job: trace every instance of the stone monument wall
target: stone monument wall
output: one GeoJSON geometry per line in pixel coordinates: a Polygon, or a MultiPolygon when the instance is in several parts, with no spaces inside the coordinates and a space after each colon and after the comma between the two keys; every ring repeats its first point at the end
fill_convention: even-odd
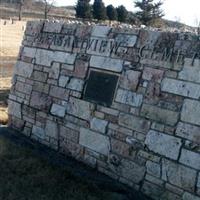
{"type": "Polygon", "coordinates": [[[28,22],[15,70],[9,100],[10,127],[19,130],[27,136],[90,165],[91,166],[119,181],[141,191],[154,199],[171,200],[200,200],[200,40],[197,36],[185,33],[154,32],[149,30],[125,29],[102,26],[92,26],[46,22],[28,22]]]}

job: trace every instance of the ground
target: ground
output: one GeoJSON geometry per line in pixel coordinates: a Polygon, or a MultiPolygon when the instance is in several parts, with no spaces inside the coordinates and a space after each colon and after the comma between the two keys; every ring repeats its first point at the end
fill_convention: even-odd
{"type": "Polygon", "coordinates": [[[64,157],[56,152],[55,152],[20,135],[17,135],[8,133],[7,128],[0,128],[0,180],[0,199],[7,200],[65,200],[63,199],[70,200],[141,200],[147,199],[132,193],[132,189],[131,191],[124,189],[125,187],[105,176],[78,162],[70,158],[64,157]]]}

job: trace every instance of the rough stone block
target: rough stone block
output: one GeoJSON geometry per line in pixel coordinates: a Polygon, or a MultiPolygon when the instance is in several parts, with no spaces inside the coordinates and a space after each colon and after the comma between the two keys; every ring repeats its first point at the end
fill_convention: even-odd
{"type": "Polygon", "coordinates": [[[200,200],[200,197],[198,197],[193,194],[186,192],[183,194],[183,196],[182,200],[200,200]]]}
{"type": "Polygon", "coordinates": [[[146,133],[147,133],[150,127],[150,123],[149,121],[142,118],[127,114],[123,113],[120,113],[119,118],[119,125],[126,127],[139,132],[146,133]]]}
{"type": "Polygon", "coordinates": [[[42,21],[28,21],[26,25],[26,29],[25,34],[32,36],[35,36],[40,33],[43,27],[44,22],[42,21]]]}
{"type": "Polygon", "coordinates": [[[161,173],[161,168],[160,164],[153,162],[148,160],[146,163],[146,165],[147,173],[157,177],[160,177],[161,173]]]}
{"type": "Polygon", "coordinates": [[[14,68],[14,74],[20,75],[26,78],[30,78],[32,74],[33,70],[33,64],[27,63],[21,61],[17,61],[17,62],[14,68]]]}
{"type": "Polygon", "coordinates": [[[38,71],[34,71],[32,75],[33,80],[35,81],[46,82],[47,78],[47,73],[42,72],[38,71]]]}
{"type": "Polygon", "coordinates": [[[14,116],[20,119],[21,119],[22,115],[21,110],[21,104],[10,100],[8,102],[8,114],[12,116],[14,116]]]}
{"type": "Polygon", "coordinates": [[[80,129],[80,133],[79,144],[80,144],[88,148],[104,155],[108,155],[110,150],[110,145],[109,138],[107,136],[99,134],[88,129],[82,128],[80,129]]]}
{"type": "Polygon", "coordinates": [[[112,29],[110,27],[106,26],[94,26],[92,29],[92,31],[91,36],[98,37],[106,37],[110,31],[112,29]]]}
{"type": "Polygon", "coordinates": [[[68,83],[70,78],[67,76],[60,76],[59,81],[59,87],[66,87],[66,86],[68,83]]]}
{"type": "Polygon", "coordinates": [[[99,132],[104,133],[106,132],[106,127],[107,129],[108,122],[104,120],[96,118],[94,118],[90,121],[90,125],[91,129],[92,129],[99,132]]]}
{"type": "Polygon", "coordinates": [[[43,128],[33,125],[32,132],[33,135],[41,139],[45,139],[45,130],[43,128]]]}
{"type": "Polygon", "coordinates": [[[72,53],[72,54],[64,52],[55,52],[54,55],[53,60],[56,62],[64,63],[72,65],[74,64],[76,57],[76,53],[72,53]]]}
{"type": "Polygon", "coordinates": [[[66,89],[59,87],[55,86],[51,86],[49,94],[50,96],[55,97],[61,99],[67,99],[69,94],[68,95],[68,91],[66,89]]]}
{"type": "Polygon", "coordinates": [[[50,137],[57,139],[58,139],[58,127],[57,123],[56,123],[52,121],[48,120],[46,121],[45,134],[48,135],[50,137]]]}
{"type": "Polygon", "coordinates": [[[35,57],[36,51],[38,49],[29,47],[24,47],[22,52],[22,56],[33,58],[35,57]]]}
{"type": "Polygon", "coordinates": [[[181,120],[185,122],[188,122],[193,124],[200,125],[200,119],[199,115],[200,111],[200,102],[198,101],[187,99],[185,99],[184,102],[182,109],[181,116],[181,120]]]}
{"type": "Polygon", "coordinates": [[[80,91],[81,92],[83,88],[84,82],[82,79],[72,78],[71,78],[69,83],[67,84],[66,88],[77,91],[80,91]]]}
{"type": "Polygon", "coordinates": [[[54,61],[53,65],[52,65],[50,70],[49,71],[49,78],[56,79],[58,79],[60,71],[60,64],[55,62],[54,61]]]}
{"type": "Polygon", "coordinates": [[[122,70],[123,65],[123,61],[119,59],[115,59],[104,57],[96,56],[92,56],[90,60],[90,67],[98,68],[99,69],[103,69],[116,72],[121,72],[122,70]]]}
{"type": "Polygon", "coordinates": [[[56,33],[60,33],[63,25],[63,23],[59,22],[61,23],[57,23],[50,21],[48,22],[47,20],[44,25],[43,31],[45,32],[56,33]]]}
{"type": "Polygon", "coordinates": [[[200,153],[193,152],[186,149],[182,149],[181,154],[180,161],[179,159],[180,163],[181,163],[191,167],[195,169],[200,170],[200,153]]]}
{"type": "Polygon", "coordinates": [[[82,119],[89,120],[90,120],[91,116],[91,114],[93,110],[94,109],[93,104],[90,103],[76,98],[72,98],[71,96],[70,100],[66,106],[67,108],[67,113],[78,117],[82,119]]]}
{"type": "Polygon", "coordinates": [[[59,117],[64,117],[65,116],[65,112],[66,108],[63,106],[57,104],[53,104],[51,108],[51,112],[50,110],[51,114],[55,115],[59,117]]]}
{"type": "Polygon", "coordinates": [[[174,160],[177,160],[178,158],[180,149],[182,144],[181,139],[177,138],[173,136],[167,135],[156,131],[150,130],[147,135],[145,142],[145,143],[150,150],[161,155],[163,155],[174,160]]]}
{"type": "Polygon", "coordinates": [[[125,89],[132,90],[130,91],[135,91],[138,85],[140,76],[141,76],[141,72],[138,71],[128,70],[121,76],[120,81],[120,87],[121,87],[125,89]]]}
{"type": "Polygon", "coordinates": [[[54,52],[52,51],[41,49],[37,49],[35,57],[36,60],[35,61],[36,64],[41,65],[47,66],[50,67],[54,57],[54,52]]]}
{"type": "Polygon", "coordinates": [[[143,71],[142,79],[143,78],[145,80],[150,80],[148,81],[152,80],[159,83],[161,82],[164,72],[165,71],[161,70],[158,69],[145,67],[143,71]]]}
{"type": "Polygon", "coordinates": [[[129,35],[121,34],[117,34],[116,38],[115,36],[115,41],[119,44],[121,45],[119,46],[130,47],[134,47],[134,44],[135,46],[137,40],[137,36],[135,35],[129,35]]]}
{"type": "Polygon", "coordinates": [[[178,135],[178,136],[191,141],[195,143],[200,144],[200,127],[193,125],[180,122],[179,121],[176,131],[176,135],[178,135]]]}
{"type": "Polygon", "coordinates": [[[174,94],[175,94],[186,97],[190,97],[195,99],[199,99],[200,97],[200,85],[194,83],[182,81],[181,80],[177,80],[168,78],[164,78],[161,85],[161,91],[168,92],[174,94]]]}
{"type": "Polygon", "coordinates": [[[139,107],[142,103],[143,97],[143,95],[128,91],[129,90],[118,89],[117,92],[115,101],[121,103],[130,105],[135,107],[139,107]]]}
{"type": "Polygon", "coordinates": [[[143,117],[151,119],[165,124],[172,125],[172,126],[176,124],[178,120],[178,118],[179,114],[180,113],[165,109],[155,106],[144,104],[143,104],[141,112],[141,114],[143,117]]]}
{"type": "Polygon", "coordinates": [[[193,192],[195,187],[196,178],[197,174],[195,170],[194,170],[178,164],[174,162],[164,159],[162,161],[162,179],[185,190],[193,192]]]}

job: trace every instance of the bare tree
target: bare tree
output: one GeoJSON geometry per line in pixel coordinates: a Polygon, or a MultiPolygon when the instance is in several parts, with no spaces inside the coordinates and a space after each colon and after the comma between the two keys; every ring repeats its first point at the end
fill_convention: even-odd
{"type": "Polygon", "coordinates": [[[37,0],[42,3],[44,8],[44,18],[47,19],[48,18],[48,14],[52,8],[55,2],[55,0],[37,0]]]}

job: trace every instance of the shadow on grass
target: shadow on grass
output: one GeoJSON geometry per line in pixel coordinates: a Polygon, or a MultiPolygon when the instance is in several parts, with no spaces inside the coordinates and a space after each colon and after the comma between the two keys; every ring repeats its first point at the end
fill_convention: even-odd
{"type": "Polygon", "coordinates": [[[140,195],[130,193],[122,187],[104,177],[104,175],[100,175],[94,169],[93,171],[73,160],[67,159],[61,155],[56,153],[56,152],[29,140],[22,136],[10,134],[7,128],[0,128],[0,199],[5,200],[130,200],[145,200],[148,198],[139,197],[140,195]],[[103,182],[103,188],[102,185],[102,180],[103,182]]]}

